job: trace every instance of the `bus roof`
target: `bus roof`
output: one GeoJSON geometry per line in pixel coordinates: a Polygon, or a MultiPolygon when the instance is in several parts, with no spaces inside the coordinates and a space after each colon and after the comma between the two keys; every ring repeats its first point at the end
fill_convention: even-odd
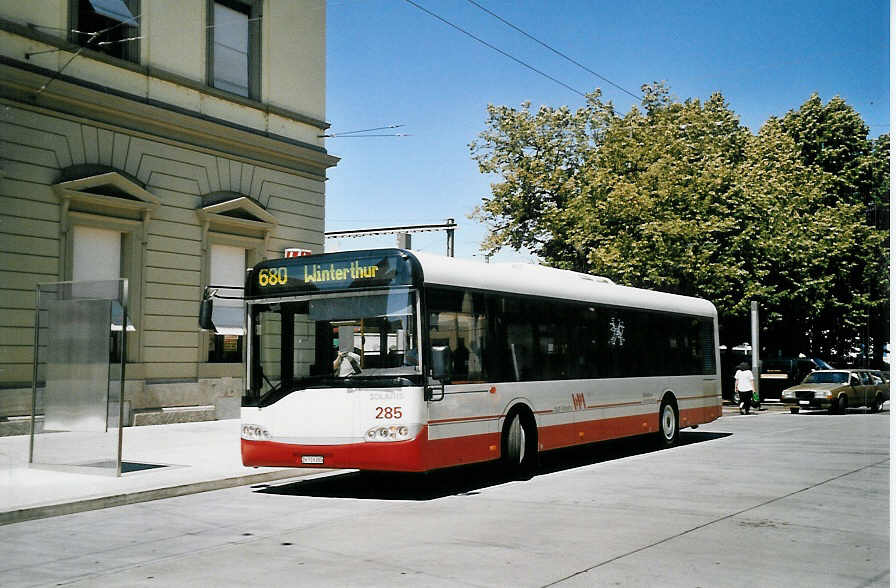
{"type": "Polygon", "coordinates": [[[486,290],[490,290],[560,299],[575,300],[620,306],[713,317],[718,315],[713,303],[703,299],[617,285],[609,279],[571,271],[524,263],[498,263],[490,264],[414,251],[406,251],[420,262],[425,284],[450,286],[486,290]]]}
{"type": "Polygon", "coordinates": [[[533,264],[517,263],[499,263],[491,264],[393,248],[328,253],[309,256],[265,260],[256,265],[248,276],[245,295],[249,299],[374,288],[408,286],[425,284],[450,286],[595,303],[711,317],[717,316],[715,307],[707,300],[617,285],[607,278],[533,264]]]}

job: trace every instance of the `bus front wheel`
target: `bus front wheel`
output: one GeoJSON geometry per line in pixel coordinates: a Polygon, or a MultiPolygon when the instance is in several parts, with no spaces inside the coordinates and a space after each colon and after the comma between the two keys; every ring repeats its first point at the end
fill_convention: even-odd
{"type": "Polygon", "coordinates": [[[663,447],[669,447],[674,445],[678,442],[679,436],[678,410],[674,400],[671,395],[667,395],[662,401],[660,409],[660,442],[663,447]]]}
{"type": "Polygon", "coordinates": [[[514,479],[528,479],[532,477],[535,468],[537,448],[536,430],[534,426],[534,420],[522,410],[515,410],[507,419],[502,436],[502,465],[506,473],[514,479]]]}

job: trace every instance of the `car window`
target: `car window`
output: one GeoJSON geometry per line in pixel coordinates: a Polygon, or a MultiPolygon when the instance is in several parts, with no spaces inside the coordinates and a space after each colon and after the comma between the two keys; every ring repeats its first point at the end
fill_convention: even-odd
{"type": "Polygon", "coordinates": [[[866,372],[859,372],[860,376],[861,382],[863,385],[867,385],[871,384],[871,380],[870,375],[866,372]]]}
{"type": "Polygon", "coordinates": [[[883,383],[883,382],[882,378],[877,375],[873,373],[872,372],[871,377],[872,384],[877,385],[879,385],[883,383]]]}
{"type": "Polygon", "coordinates": [[[846,383],[850,375],[846,372],[818,371],[810,374],[804,380],[805,383],[846,383]]]}

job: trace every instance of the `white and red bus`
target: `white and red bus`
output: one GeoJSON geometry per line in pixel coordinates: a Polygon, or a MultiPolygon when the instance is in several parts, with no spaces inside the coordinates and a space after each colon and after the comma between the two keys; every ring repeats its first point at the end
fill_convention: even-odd
{"type": "Polygon", "coordinates": [[[654,434],[666,446],[677,442],[680,427],[694,427],[722,416],[716,309],[705,300],[619,286],[604,278],[527,264],[485,264],[397,249],[380,249],[267,260],[247,273],[246,390],[242,405],[241,450],[245,466],[287,466],[418,472],[497,459],[518,472],[530,471],[538,452],[627,436],[654,434]]]}

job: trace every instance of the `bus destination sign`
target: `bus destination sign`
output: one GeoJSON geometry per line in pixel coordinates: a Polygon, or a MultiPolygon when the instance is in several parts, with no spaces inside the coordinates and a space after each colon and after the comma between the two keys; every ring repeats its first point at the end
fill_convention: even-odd
{"type": "Polygon", "coordinates": [[[250,296],[267,296],[276,294],[347,290],[362,288],[407,285],[412,285],[412,274],[409,260],[392,251],[376,256],[362,255],[347,253],[338,253],[288,258],[263,262],[255,268],[248,284],[250,296]]]}

